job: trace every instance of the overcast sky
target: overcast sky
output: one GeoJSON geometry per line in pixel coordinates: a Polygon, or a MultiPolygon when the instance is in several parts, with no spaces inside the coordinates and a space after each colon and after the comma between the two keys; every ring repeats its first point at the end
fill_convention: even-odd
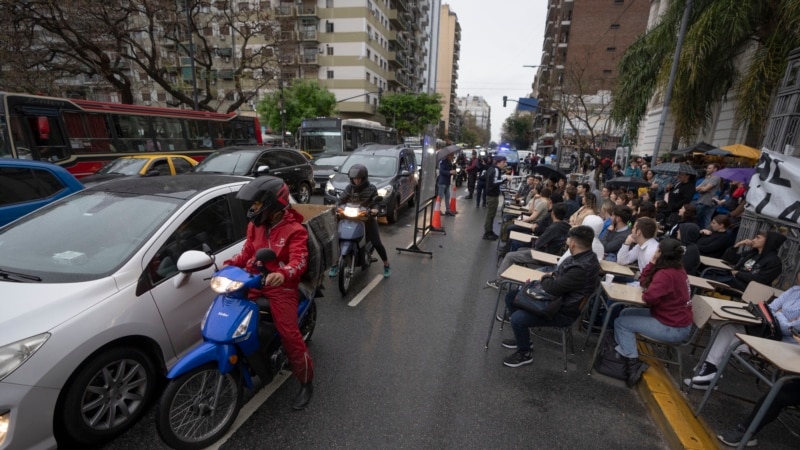
{"type": "Polygon", "coordinates": [[[537,69],[521,67],[525,65],[538,65],[541,60],[547,5],[547,0],[443,0],[442,4],[449,4],[452,11],[456,13],[461,27],[461,50],[459,63],[457,96],[476,95],[484,97],[491,107],[492,140],[499,143],[502,124],[515,109],[516,103],[510,101],[505,109],[502,105],[502,98],[505,94],[510,99],[525,97],[531,92],[531,85],[537,69]]]}

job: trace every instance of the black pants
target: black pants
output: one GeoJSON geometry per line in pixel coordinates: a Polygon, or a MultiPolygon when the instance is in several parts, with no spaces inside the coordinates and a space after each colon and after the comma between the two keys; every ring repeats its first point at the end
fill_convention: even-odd
{"type": "Polygon", "coordinates": [[[380,257],[384,262],[388,262],[388,257],[385,249],[382,243],[380,238],[379,227],[377,220],[373,219],[365,221],[365,232],[367,240],[371,242],[380,257]]]}
{"type": "MultiPolygon", "coordinates": [[[[783,408],[795,405],[800,405],[800,381],[794,380],[785,384],[778,393],[771,404],[761,422],[756,429],[756,433],[764,426],[775,420],[778,416],[783,408]]],[[[758,411],[761,407],[766,397],[765,393],[757,402],[753,408],[746,422],[742,425],[747,428],[756,415],[758,411]]]]}
{"type": "Polygon", "coordinates": [[[473,195],[475,188],[477,177],[477,173],[468,173],[467,187],[468,189],[469,196],[473,196],[473,195]]]}

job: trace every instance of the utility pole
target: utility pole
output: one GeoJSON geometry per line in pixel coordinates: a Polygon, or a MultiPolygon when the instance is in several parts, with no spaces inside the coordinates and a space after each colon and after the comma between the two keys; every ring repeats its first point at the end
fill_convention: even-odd
{"type": "Polygon", "coordinates": [[[284,90],[283,85],[282,72],[278,79],[280,94],[280,105],[281,127],[281,146],[284,147],[286,146],[285,139],[285,115],[284,90]]]}
{"type": "Polygon", "coordinates": [[[193,109],[198,111],[199,107],[198,92],[197,86],[196,67],[194,53],[193,36],[192,27],[191,12],[188,5],[188,0],[184,0],[184,5],[186,13],[189,54],[190,60],[190,64],[192,75],[193,101],[193,109]]]}

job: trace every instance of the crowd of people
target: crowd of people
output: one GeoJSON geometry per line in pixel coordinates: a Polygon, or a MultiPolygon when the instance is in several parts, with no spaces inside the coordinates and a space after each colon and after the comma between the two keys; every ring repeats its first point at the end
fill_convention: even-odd
{"type": "MultiPolygon", "coordinates": [[[[533,266],[547,274],[540,284],[549,294],[568,298],[559,314],[546,320],[513,305],[518,292],[512,287],[506,296],[506,311],[496,319],[510,322],[514,337],[503,340],[502,345],[515,351],[504,360],[505,366],[518,367],[533,362],[529,332],[530,327],[565,327],[577,320],[580,300],[595,291],[600,271],[598,261],[608,260],[635,267],[638,273],[634,279],[616,279],[615,282],[629,282],[641,287],[646,308],[626,307],[612,322],[618,357],[626,362],[628,385],[636,385],[648,366],[639,359],[636,343],[637,334],[677,344],[687,339],[692,328],[692,298],[688,275],[702,275],[729,286],[721,295],[737,297],[752,281],[767,285],[774,284],[784,269],[778,254],[787,237],[777,230],[761,230],[753,238],[736,240],[748,185],[716,176],[721,167],[715,160],[706,161],[699,170],[684,170],[670,174],[659,170],[660,158],[652,165],[640,158],[633,158],[624,170],[617,164],[599,164],[605,184],[599,191],[592,182],[569,181],[566,176],[549,178],[530,172],[516,194],[504,193],[507,203],[517,205],[523,213],[503,213],[499,236],[493,232],[504,180],[505,158],[497,157],[490,163],[484,160],[476,161],[475,169],[487,209],[483,239],[500,239],[497,278],[486,282],[488,287],[501,288],[501,274],[514,264],[533,266]],[[730,270],[701,270],[701,256],[724,259],[731,264],[730,270]],[[549,267],[533,259],[531,249],[561,256],[557,266],[549,267]],[[616,177],[637,177],[646,181],[632,187],[610,183],[616,177]],[[511,239],[511,231],[531,233],[534,237],[529,243],[511,239]]],[[[794,343],[789,328],[796,326],[800,329],[800,288],[793,288],[770,305],[784,330],[785,341],[794,343]]],[[[733,328],[719,340],[695,377],[684,381],[696,389],[703,389],[715,374],[719,360],[739,329],[733,328]]],[[[777,411],[784,406],[800,403],[800,385],[789,384],[782,392],[777,411]]],[[[727,445],[738,445],[746,425],[740,425],[737,429],[720,435],[720,440],[727,445]]],[[[676,158],[670,162],[689,167],[688,161],[676,158]]],[[[766,417],[758,429],[777,416],[775,412],[766,417]]],[[[482,198],[478,193],[476,206],[480,207],[482,198]]]]}

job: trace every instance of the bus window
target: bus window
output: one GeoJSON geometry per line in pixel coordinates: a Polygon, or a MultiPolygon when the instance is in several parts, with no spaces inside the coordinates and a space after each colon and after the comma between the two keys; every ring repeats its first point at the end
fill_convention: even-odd
{"type": "Polygon", "coordinates": [[[225,136],[223,130],[223,123],[210,123],[209,126],[211,139],[212,137],[213,148],[216,149],[222,148],[226,146],[225,136]]]}
{"type": "Polygon", "coordinates": [[[80,112],[63,111],[62,116],[70,142],[70,147],[74,153],[99,153],[112,151],[111,137],[104,116],[97,114],[88,114],[80,112]]]}
{"type": "Polygon", "coordinates": [[[8,132],[6,128],[6,123],[4,115],[0,115],[0,157],[11,157],[11,144],[8,137],[8,132]]]}
{"type": "Polygon", "coordinates": [[[162,150],[172,152],[179,152],[186,151],[187,148],[183,133],[183,128],[179,119],[171,118],[156,118],[154,124],[157,136],[162,150]]]}
{"type": "Polygon", "coordinates": [[[67,158],[69,153],[56,116],[29,116],[28,123],[33,136],[39,160],[48,161],[59,161],[67,158]]]}
{"type": "Polygon", "coordinates": [[[134,152],[155,151],[147,149],[149,147],[153,149],[154,145],[151,139],[148,146],[147,138],[149,131],[149,126],[145,117],[114,115],[112,119],[117,136],[117,142],[120,144],[116,147],[121,151],[134,152]]]}
{"type": "Polygon", "coordinates": [[[26,128],[22,117],[18,116],[10,116],[11,139],[16,150],[16,157],[20,159],[33,159],[32,150],[33,144],[24,131],[26,128]]]}

